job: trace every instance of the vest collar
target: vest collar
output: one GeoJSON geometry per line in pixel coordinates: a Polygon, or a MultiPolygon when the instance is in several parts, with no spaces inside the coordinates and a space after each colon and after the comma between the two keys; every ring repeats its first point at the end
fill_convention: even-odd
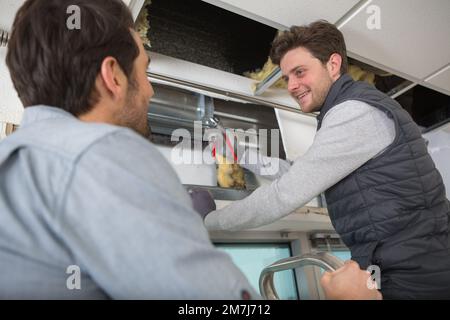
{"type": "Polygon", "coordinates": [[[338,99],[342,92],[347,90],[355,81],[347,74],[339,76],[341,77],[335,81],[330,88],[330,89],[324,103],[321,108],[319,116],[317,117],[318,125],[318,129],[320,129],[321,123],[325,115],[333,106],[337,104],[338,99]]]}

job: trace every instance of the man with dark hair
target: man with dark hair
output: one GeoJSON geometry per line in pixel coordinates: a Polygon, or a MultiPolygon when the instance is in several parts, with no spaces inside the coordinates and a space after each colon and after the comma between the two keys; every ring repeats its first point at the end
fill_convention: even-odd
{"type": "MultiPolygon", "coordinates": [[[[204,220],[209,229],[237,230],[243,228],[253,228],[270,223],[285,216],[308,203],[314,197],[325,191],[329,214],[334,227],[351,251],[353,259],[363,270],[374,264],[381,269],[381,292],[386,299],[419,299],[450,298],[450,254],[449,219],[450,209],[442,179],[429,154],[419,129],[408,114],[397,102],[367,83],[353,81],[347,73],[346,49],[343,35],[335,26],[325,21],[317,21],[308,26],[294,27],[278,36],[274,41],[270,57],[275,64],[279,64],[288,86],[288,91],[306,113],[318,112],[318,130],[312,145],[306,153],[295,160],[291,167],[283,165],[271,184],[261,187],[244,200],[234,202],[226,208],[212,212],[204,220]]],[[[327,274],[322,284],[335,289],[331,297],[349,296],[351,288],[339,285],[354,271],[354,263],[345,267],[346,272],[327,274]]]]}
{"type": "Polygon", "coordinates": [[[0,299],[140,298],[149,299],[239,299],[257,296],[244,276],[227,255],[213,247],[201,218],[171,167],[148,140],[147,109],[153,90],[146,73],[150,61],[133,26],[131,14],[121,0],[27,0],[17,14],[9,43],[7,62],[14,85],[25,108],[23,121],[19,130],[0,144],[0,299]],[[66,27],[67,7],[76,5],[81,10],[81,28],[72,30],[66,27]]]}

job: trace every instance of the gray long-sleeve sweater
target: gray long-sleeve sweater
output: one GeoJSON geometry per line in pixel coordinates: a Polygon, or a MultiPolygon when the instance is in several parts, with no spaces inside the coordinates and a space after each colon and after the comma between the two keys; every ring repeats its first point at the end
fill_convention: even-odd
{"type": "MultiPolygon", "coordinates": [[[[233,203],[222,209],[211,212],[205,219],[206,227],[210,230],[240,230],[254,228],[271,223],[287,215],[306,204],[318,195],[344,178],[369,160],[380,153],[393,142],[395,135],[395,124],[385,113],[363,102],[352,100],[341,103],[328,112],[323,121],[321,129],[317,133],[311,146],[306,153],[295,160],[290,167],[286,161],[280,161],[280,169],[276,175],[271,176],[276,179],[269,184],[260,187],[245,199],[233,203]]],[[[258,174],[262,174],[260,165],[248,165],[247,168],[258,174]]],[[[271,160],[258,158],[266,163],[271,160]]]]}

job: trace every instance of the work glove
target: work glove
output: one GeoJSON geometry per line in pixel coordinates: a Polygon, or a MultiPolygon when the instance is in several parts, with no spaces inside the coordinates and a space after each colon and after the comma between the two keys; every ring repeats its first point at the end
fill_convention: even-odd
{"type": "Polygon", "coordinates": [[[197,211],[202,218],[204,220],[207,215],[212,211],[216,210],[216,205],[211,193],[209,191],[199,188],[188,189],[188,192],[191,198],[194,209],[197,211]]]}

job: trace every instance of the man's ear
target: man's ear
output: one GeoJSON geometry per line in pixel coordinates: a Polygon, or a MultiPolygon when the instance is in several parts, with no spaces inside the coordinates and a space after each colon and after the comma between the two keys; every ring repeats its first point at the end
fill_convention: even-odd
{"type": "Polygon", "coordinates": [[[106,57],[101,64],[100,75],[104,88],[107,94],[114,100],[119,100],[123,98],[126,93],[127,83],[127,79],[123,71],[118,62],[115,58],[111,57],[106,57]]]}
{"type": "Polygon", "coordinates": [[[330,75],[334,80],[338,79],[340,75],[340,71],[342,63],[342,59],[341,55],[337,53],[333,53],[330,57],[330,58],[327,64],[328,70],[330,74],[330,75]]]}

